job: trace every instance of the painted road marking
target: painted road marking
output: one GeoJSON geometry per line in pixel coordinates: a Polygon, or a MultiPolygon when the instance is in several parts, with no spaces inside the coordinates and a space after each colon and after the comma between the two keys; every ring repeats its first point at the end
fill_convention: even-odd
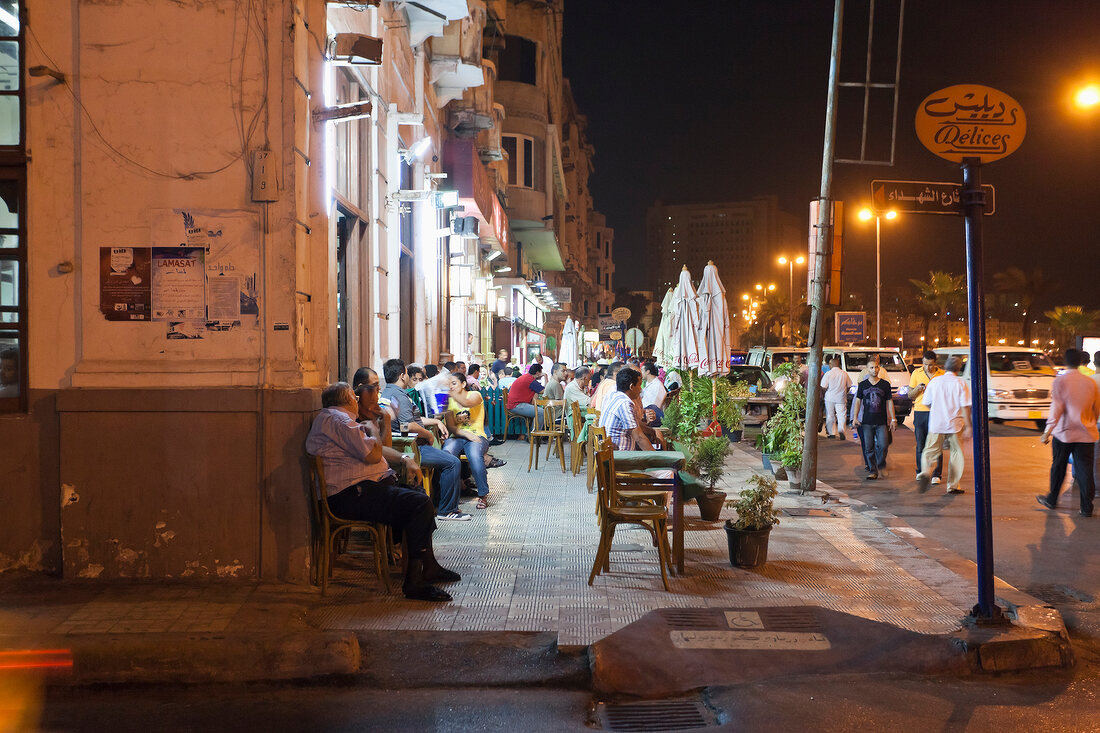
{"type": "Polygon", "coordinates": [[[764,631],[725,631],[675,630],[670,632],[670,639],[675,647],[681,649],[761,650],[828,650],[832,646],[825,635],[820,633],[764,631]]]}

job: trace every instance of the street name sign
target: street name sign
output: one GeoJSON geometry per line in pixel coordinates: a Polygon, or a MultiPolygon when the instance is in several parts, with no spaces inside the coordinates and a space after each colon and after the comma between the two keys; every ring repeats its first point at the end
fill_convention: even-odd
{"type": "MultiPolygon", "coordinates": [[[[957,215],[962,213],[961,197],[962,185],[948,182],[938,182],[895,180],[876,180],[871,181],[872,208],[878,213],[893,210],[903,213],[949,214],[957,215]]],[[[995,211],[995,191],[992,185],[983,185],[982,190],[986,193],[984,215],[992,215],[995,211]]]]}
{"type": "Polygon", "coordinates": [[[952,86],[936,91],[924,99],[918,107],[915,121],[916,133],[922,144],[935,155],[953,162],[962,162],[966,159],[977,159],[984,164],[1006,157],[1015,151],[1022,143],[1026,132],[1026,119],[1020,104],[1004,92],[981,85],[963,84],[952,86]]]}

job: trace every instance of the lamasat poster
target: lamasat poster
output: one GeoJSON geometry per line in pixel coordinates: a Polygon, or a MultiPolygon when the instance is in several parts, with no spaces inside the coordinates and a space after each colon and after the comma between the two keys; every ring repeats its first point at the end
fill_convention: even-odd
{"type": "Polygon", "coordinates": [[[205,250],[200,247],[152,247],[152,301],[153,321],[206,321],[205,250]]]}

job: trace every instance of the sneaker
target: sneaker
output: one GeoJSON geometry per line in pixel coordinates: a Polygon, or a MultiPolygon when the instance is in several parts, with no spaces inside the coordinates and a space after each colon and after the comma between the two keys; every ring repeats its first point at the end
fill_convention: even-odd
{"type": "Polygon", "coordinates": [[[939,477],[933,476],[931,480],[931,485],[939,485],[941,482],[941,478],[939,477]]]}
{"type": "Polygon", "coordinates": [[[437,520],[456,521],[468,521],[473,517],[469,514],[456,510],[444,515],[437,515],[437,520]]]}
{"type": "Polygon", "coordinates": [[[1046,508],[1051,510],[1055,510],[1055,504],[1045,495],[1037,495],[1036,498],[1037,502],[1046,508]]]}
{"type": "Polygon", "coordinates": [[[952,495],[965,493],[964,490],[958,487],[947,487],[945,494],[952,495]]]}
{"type": "Polygon", "coordinates": [[[869,480],[876,480],[880,477],[879,476],[878,472],[869,472],[867,476],[865,477],[869,480]]]}

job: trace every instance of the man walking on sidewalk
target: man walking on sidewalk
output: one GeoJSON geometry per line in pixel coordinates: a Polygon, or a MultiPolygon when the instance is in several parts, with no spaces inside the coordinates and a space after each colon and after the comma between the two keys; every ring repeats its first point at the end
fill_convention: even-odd
{"type": "Polygon", "coordinates": [[[963,364],[957,356],[949,356],[945,364],[946,372],[931,379],[923,391],[923,403],[928,406],[927,419],[927,440],[920,464],[921,470],[917,476],[920,492],[925,493],[930,486],[933,472],[941,460],[945,443],[949,450],[948,472],[946,494],[964,493],[960,487],[964,466],[962,438],[969,437],[971,430],[971,398],[969,385],[957,376],[963,364]]]}
{"type": "Polygon", "coordinates": [[[822,376],[820,385],[824,390],[824,400],[827,438],[836,437],[844,441],[847,422],[846,407],[847,397],[852,384],[851,379],[847,372],[840,368],[841,360],[839,356],[833,356],[830,362],[830,369],[822,376]]]}
{"type": "Polygon", "coordinates": [[[859,383],[852,407],[853,425],[859,429],[866,463],[868,468],[868,480],[874,480],[886,475],[886,462],[888,446],[888,431],[893,431],[897,425],[892,398],[892,390],[890,382],[879,375],[877,355],[872,355],[868,363],[870,376],[859,383]]]}
{"type": "Polygon", "coordinates": [[[1066,371],[1056,377],[1051,390],[1051,404],[1050,413],[1041,440],[1045,444],[1053,440],[1049,493],[1035,497],[1039,503],[1049,509],[1054,509],[1064,481],[1069,458],[1072,453],[1080,497],[1080,512],[1082,516],[1092,517],[1095,480],[1093,469],[1096,443],[1100,438],[1097,428],[1097,421],[1100,414],[1100,389],[1095,381],[1078,371],[1081,361],[1081,352],[1072,348],[1065,351],[1066,371]]]}
{"type": "MultiPolygon", "coordinates": [[[[922,456],[927,442],[930,409],[923,399],[923,395],[927,386],[932,379],[945,373],[937,366],[937,357],[934,351],[925,350],[922,357],[922,368],[913,372],[909,386],[909,396],[913,401],[913,430],[916,444],[915,451],[916,474],[919,478],[922,468],[922,456]]],[[[942,473],[942,454],[935,466],[931,480],[932,485],[939,484],[942,473]]]]}

